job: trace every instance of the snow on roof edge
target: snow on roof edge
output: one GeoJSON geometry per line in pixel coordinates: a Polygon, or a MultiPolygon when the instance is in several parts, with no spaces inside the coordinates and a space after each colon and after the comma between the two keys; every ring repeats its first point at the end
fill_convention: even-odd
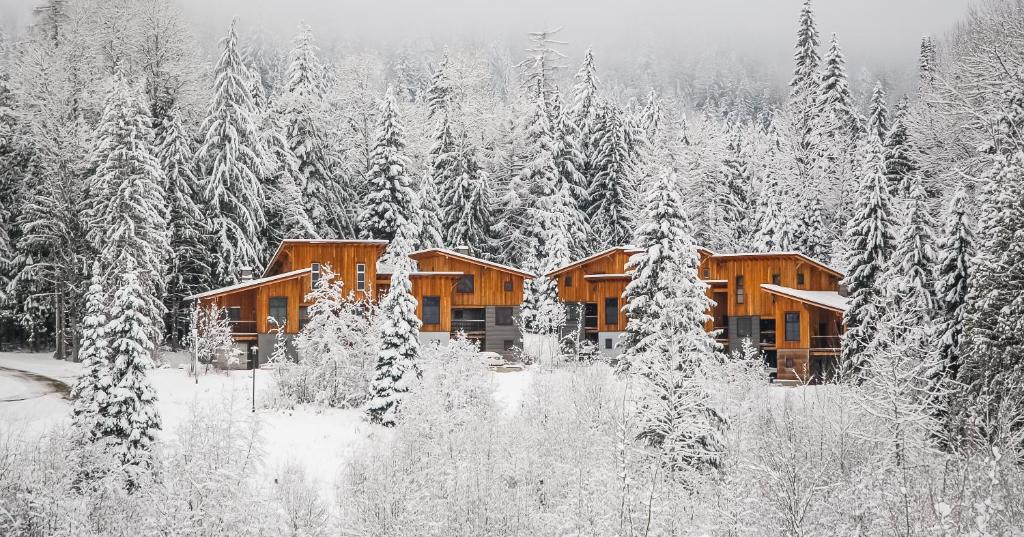
{"type": "Polygon", "coordinates": [[[847,311],[849,307],[849,299],[840,295],[835,291],[817,291],[797,289],[766,283],[759,286],[768,292],[779,294],[800,301],[809,303],[816,306],[843,312],[847,311]]]}
{"type": "Polygon", "coordinates": [[[185,297],[185,300],[194,300],[238,291],[257,286],[282,279],[286,279],[300,275],[307,272],[311,272],[311,267],[307,267],[302,269],[267,277],[239,282],[239,283],[185,297]]]}

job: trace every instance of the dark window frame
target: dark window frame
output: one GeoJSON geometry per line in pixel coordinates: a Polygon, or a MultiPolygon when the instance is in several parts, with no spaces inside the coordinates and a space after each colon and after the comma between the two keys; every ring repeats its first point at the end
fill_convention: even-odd
{"type": "Polygon", "coordinates": [[[605,316],[605,325],[617,325],[619,322],[619,301],[618,297],[606,297],[604,302],[605,316]]]}
{"type": "Polygon", "coordinates": [[[224,309],[226,318],[228,322],[241,322],[241,306],[230,306],[224,309]]]}
{"type": "Polygon", "coordinates": [[[564,277],[565,287],[570,289],[573,285],[573,280],[572,276],[568,275],[564,277]]]}
{"type": "Polygon", "coordinates": [[[784,313],[784,333],[785,341],[790,342],[800,342],[800,313],[798,312],[789,311],[784,313]],[[795,324],[795,337],[791,330],[791,322],[795,324]],[[795,321],[791,321],[791,316],[795,316],[795,321]]]}
{"type": "Polygon", "coordinates": [[[272,296],[268,298],[268,317],[272,318],[277,322],[279,326],[287,325],[288,321],[288,317],[289,301],[287,296],[272,296]],[[282,301],[284,314],[283,316],[275,315],[275,309],[280,310],[282,301]],[[277,304],[275,307],[275,301],[277,304]]]}
{"type": "Polygon", "coordinates": [[[605,349],[613,349],[614,345],[613,344],[613,339],[611,338],[605,338],[605,349]]]}
{"type": "Polygon", "coordinates": [[[321,268],[321,264],[317,262],[313,262],[311,265],[311,289],[315,289],[321,277],[322,273],[321,268]]]}
{"type": "Polygon", "coordinates": [[[735,298],[736,304],[745,304],[745,280],[744,275],[740,275],[736,275],[735,280],[735,298]]]}
{"type": "Polygon", "coordinates": [[[303,330],[308,323],[310,319],[308,311],[308,306],[300,305],[299,310],[299,330],[303,330]]]}
{"type": "Polygon", "coordinates": [[[797,279],[797,286],[801,286],[805,285],[805,276],[804,272],[800,271],[798,271],[796,281],[797,279]]]}
{"type": "Polygon", "coordinates": [[[503,340],[503,350],[508,351],[513,350],[515,346],[515,340],[503,340]]]}
{"type": "Polygon", "coordinates": [[[753,335],[753,318],[749,316],[737,317],[736,324],[736,337],[741,338],[751,338],[753,335]],[[743,330],[744,325],[747,330],[743,330]]]}
{"type": "Polygon", "coordinates": [[[357,263],[355,267],[356,273],[356,291],[365,291],[366,283],[366,263],[357,263]]]}
{"type": "Polygon", "coordinates": [[[495,326],[510,326],[514,325],[514,307],[495,307],[495,326]]]}
{"type": "Polygon", "coordinates": [[[773,285],[781,285],[781,274],[779,273],[773,273],[771,276],[771,280],[773,285]]]}
{"type": "Polygon", "coordinates": [[[513,292],[514,290],[514,285],[512,281],[513,280],[507,280],[503,282],[503,290],[506,292],[513,292]]]}
{"type": "Polygon", "coordinates": [[[475,292],[475,278],[473,274],[465,274],[456,282],[455,291],[462,294],[471,294],[475,292]]]}
{"type": "Polygon", "coordinates": [[[436,325],[441,323],[441,298],[438,296],[423,296],[422,313],[422,321],[424,325],[436,325]]]}

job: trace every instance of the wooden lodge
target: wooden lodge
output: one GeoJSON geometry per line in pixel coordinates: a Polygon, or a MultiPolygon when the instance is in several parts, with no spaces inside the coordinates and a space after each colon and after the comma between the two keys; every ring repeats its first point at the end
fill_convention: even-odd
{"type": "MultiPolygon", "coordinates": [[[[787,380],[811,380],[829,377],[838,357],[846,299],[838,293],[842,273],[796,252],[719,254],[700,248],[699,277],[708,284],[708,296],[717,304],[709,314],[713,319],[707,328],[718,332],[719,341],[730,351],[739,349],[746,338],[761,349],[769,366],[777,371],[777,378],[787,380]]],[[[628,247],[615,247],[554,270],[547,275],[556,278],[560,299],[570,306],[568,313],[570,330],[581,330],[584,337],[595,343],[602,354],[613,358],[619,351],[617,344],[626,322],[622,309],[622,296],[629,279],[625,264],[638,250],[628,247]]]]}
{"type": "MultiPolygon", "coordinates": [[[[708,295],[715,303],[707,329],[717,331],[720,342],[730,351],[739,349],[746,338],[761,349],[779,379],[808,380],[828,377],[838,356],[846,299],[839,294],[840,272],[796,252],[719,254],[700,248],[699,277],[708,284],[708,295]]],[[[308,321],[308,293],[328,267],[343,281],[343,291],[360,299],[375,300],[388,289],[392,270],[380,262],[387,240],[284,240],[261,277],[192,296],[204,307],[215,304],[227,312],[237,346],[247,354],[249,367],[255,360],[266,361],[272,352],[279,324],[284,337],[293,338],[308,321]]],[[[421,344],[443,344],[460,332],[479,342],[482,350],[508,356],[523,343],[518,321],[525,280],[534,276],[526,271],[470,256],[467,252],[443,249],[427,249],[410,254],[417,267],[410,277],[422,324],[421,344]]],[[[560,299],[568,306],[567,333],[577,332],[596,345],[603,355],[614,358],[619,352],[618,340],[626,326],[622,296],[630,277],[625,268],[629,258],[640,250],[626,246],[611,248],[552,271],[547,275],[556,280],[560,299]]]]}
{"type": "MultiPolygon", "coordinates": [[[[276,251],[262,277],[254,279],[245,275],[240,283],[192,296],[202,308],[215,304],[227,312],[237,347],[248,356],[247,366],[251,367],[255,359],[265,363],[273,350],[279,325],[283,325],[282,334],[290,339],[302,329],[308,319],[308,293],[328,267],[342,281],[344,294],[352,293],[356,299],[374,300],[382,295],[390,285],[391,269],[380,262],[388,242],[383,240],[285,240],[276,251]]],[[[528,272],[473,257],[464,252],[442,249],[431,249],[411,253],[418,268],[410,274],[413,293],[418,303],[417,314],[423,322],[420,333],[421,344],[445,343],[459,331],[479,342],[481,349],[508,356],[523,343],[517,320],[522,299],[524,280],[533,276],[528,272]]]]}

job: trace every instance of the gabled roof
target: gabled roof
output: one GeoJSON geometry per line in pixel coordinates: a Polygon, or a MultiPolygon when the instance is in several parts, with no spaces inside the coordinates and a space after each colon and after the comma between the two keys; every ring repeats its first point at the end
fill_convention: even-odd
{"type": "MultiPolygon", "coordinates": [[[[575,261],[551,271],[546,275],[550,277],[556,276],[567,271],[589,263],[618,251],[622,251],[631,255],[643,252],[643,249],[629,245],[612,247],[582,259],[575,261]]],[[[697,248],[699,254],[703,254],[707,256],[714,256],[714,252],[702,247],[697,248]]]]}
{"type": "Polygon", "coordinates": [[[245,281],[232,285],[186,297],[185,300],[193,300],[228,294],[260,286],[266,284],[278,281],[285,280],[301,276],[312,271],[310,267],[263,278],[245,281]]]}
{"type": "Polygon", "coordinates": [[[274,254],[268,263],[263,274],[266,276],[267,272],[272,268],[283,250],[286,244],[329,244],[344,245],[348,244],[357,245],[374,245],[383,250],[388,244],[388,240],[366,239],[284,239],[278,246],[274,254]]]}
{"type": "Polygon", "coordinates": [[[731,253],[721,253],[712,255],[712,259],[745,258],[768,257],[795,257],[815,266],[838,277],[844,277],[844,274],[826,264],[795,251],[787,251],[785,252],[753,252],[731,253]]]}
{"type": "Polygon", "coordinates": [[[431,248],[413,252],[408,256],[415,260],[438,255],[451,257],[504,272],[514,274],[528,278],[535,278],[533,274],[511,266],[496,263],[444,248],[431,248]]]}
{"type": "Polygon", "coordinates": [[[818,307],[842,313],[848,310],[849,304],[849,299],[840,295],[835,291],[814,291],[790,288],[772,284],[762,284],[759,286],[767,292],[783,296],[818,307]]]}
{"type": "Polygon", "coordinates": [[[633,254],[642,252],[644,250],[628,245],[612,247],[582,259],[575,261],[551,271],[546,275],[552,277],[577,267],[588,263],[619,251],[623,251],[626,253],[633,254]]]}

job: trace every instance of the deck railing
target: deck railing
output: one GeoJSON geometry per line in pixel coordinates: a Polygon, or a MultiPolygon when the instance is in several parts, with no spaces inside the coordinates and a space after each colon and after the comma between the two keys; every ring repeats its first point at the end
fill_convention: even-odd
{"type": "Polygon", "coordinates": [[[810,339],[811,348],[818,349],[839,349],[841,346],[841,335],[812,335],[810,339]]]}
{"type": "Polygon", "coordinates": [[[452,333],[464,332],[468,334],[484,332],[486,331],[486,320],[464,320],[452,320],[451,325],[451,329],[452,333]]]}
{"type": "Polygon", "coordinates": [[[257,324],[255,320],[241,320],[237,321],[229,321],[231,332],[237,334],[253,334],[257,332],[257,324]]]}

